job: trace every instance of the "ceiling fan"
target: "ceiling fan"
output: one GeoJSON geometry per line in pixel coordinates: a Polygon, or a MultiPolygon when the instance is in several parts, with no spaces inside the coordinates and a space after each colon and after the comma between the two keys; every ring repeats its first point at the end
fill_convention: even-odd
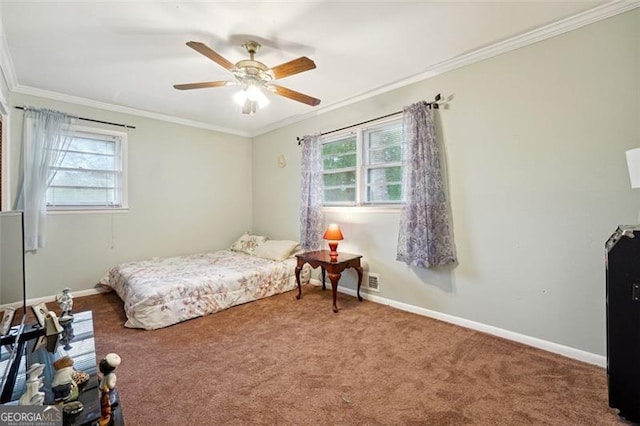
{"type": "Polygon", "coordinates": [[[312,106],[319,105],[321,100],[273,83],[273,81],[316,68],[315,62],[304,56],[271,68],[253,58],[261,46],[257,41],[247,41],[243,46],[247,51],[250,58],[238,62],[234,64],[223,57],[201,42],[189,41],[187,45],[231,72],[235,78],[235,81],[214,81],[173,85],[177,90],[185,90],[216,87],[234,85],[241,85],[243,90],[234,96],[235,100],[243,106],[242,110],[243,114],[254,114],[258,108],[269,102],[261,90],[263,88],[290,99],[312,106]]]}

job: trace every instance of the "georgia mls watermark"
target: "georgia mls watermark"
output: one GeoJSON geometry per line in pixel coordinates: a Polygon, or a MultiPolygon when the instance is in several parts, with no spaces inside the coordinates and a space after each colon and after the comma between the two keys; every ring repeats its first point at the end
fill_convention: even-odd
{"type": "Polygon", "coordinates": [[[4,405],[0,407],[0,426],[63,426],[63,417],[61,407],[55,406],[8,406],[4,405]]]}

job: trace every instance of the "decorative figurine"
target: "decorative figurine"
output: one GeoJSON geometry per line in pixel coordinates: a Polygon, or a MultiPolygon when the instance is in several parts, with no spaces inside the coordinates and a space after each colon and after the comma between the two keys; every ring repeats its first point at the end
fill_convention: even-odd
{"type": "Polygon", "coordinates": [[[114,372],[117,367],[121,364],[121,360],[120,356],[114,353],[108,353],[100,362],[99,369],[103,376],[100,382],[99,388],[101,392],[100,403],[101,409],[100,426],[104,426],[110,424],[111,421],[112,407],[117,404],[115,388],[116,384],[116,376],[114,372]]]}
{"type": "Polygon", "coordinates": [[[79,390],[82,390],[88,382],[90,378],[89,374],[83,371],[81,371],[75,370],[75,371],[72,378],[73,380],[77,385],[79,390]]]}
{"type": "Polygon", "coordinates": [[[44,364],[34,363],[27,371],[26,390],[19,400],[19,405],[43,405],[45,397],[45,393],[40,391],[43,385],[43,378],[39,376],[44,372],[44,364]]]}
{"type": "Polygon", "coordinates": [[[61,294],[56,296],[56,300],[61,310],[61,314],[60,321],[65,322],[73,318],[72,310],[73,304],[73,297],[70,292],[71,288],[67,287],[63,289],[61,294]]]}
{"type": "Polygon", "coordinates": [[[112,408],[110,402],[109,392],[101,389],[100,398],[100,405],[101,415],[99,421],[99,426],[106,426],[111,424],[111,418],[112,408]]]}
{"type": "Polygon", "coordinates": [[[72,347],[70,344],[74,338],[73,319],[63,321],[61,317],[60,324],[63,329],[61,336],[60,342],[64,347],[65,351],[69,351],[72,347]]]}
{"type": "Polygon", "coordinates": [[[65,356],[54,362],[55,374],[51,385],[55,402],[63,402],[76,400],[79,396],[79,392],[77,384],[73,380],[75,372],[73,368],[73,361],[69,356],[65,356]]]}
{"type": "Polygon", "coordinates": [[[42,378],[37,378],[39,379],[27,380],[25,384],[26,388],[25,393],[20,397],[19,401],[19,405],[43,405],[45,397],[45,393],[40,390],[44,384],[42,378]]]}
{"type": "Polygon", "coordinates": [[[40,378],[40,376],[43,372],[45,367],[45,365],[40,363],[33,363],[30,368],[26,371],[27,376],[28,374],[27,380],[30,380],[40,378]]]}

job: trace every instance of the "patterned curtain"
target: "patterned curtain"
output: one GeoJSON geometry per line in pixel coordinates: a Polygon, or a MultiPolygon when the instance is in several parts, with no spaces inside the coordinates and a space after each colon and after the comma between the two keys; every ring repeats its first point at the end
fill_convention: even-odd
{"type": "Polygon", "coordinates": [[[405,193],[405,203],[400,216],[400,228],[397,251],[397,260],[402,261],[411,266],[417,266],[425,268],[457,262],[452,232],[446,188],[443,176],[440,150],[430,109],[427,103],[423,101],[404,108],[403,118],[404,146],[403,173],[403,189],[405,193]]]}
{"type": "Polygon", "coordinates": [[[316,250],[320,248],[322,243],[323,219],[322,213],[323,191],[322,172],[323,168],[322,157],[322,148],[321,135],[304,136],[302,142],[301,183],[300,226],[300,245],[303,250],[316,250]]]}

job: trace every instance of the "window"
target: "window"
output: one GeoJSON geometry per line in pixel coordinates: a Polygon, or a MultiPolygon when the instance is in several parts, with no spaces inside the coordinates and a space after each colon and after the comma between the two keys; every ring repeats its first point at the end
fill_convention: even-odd
{"type": "Polygon", "coordinates": [[[396,119],[364,127],[355,128],[348,134],[343,134],[323,141],[323,168],[324,206],[367,205],[380,205],[399,204],[403,203],[402,180],[402,119],[396,119]]]}
{"type": "Polygon", "coordinates": [[[71,140],[67,148],[61,153],[62,159],[58,167],[53,167],[53,175],[47,190],[47,206],[51,209],[111,209],[127,207],[126,186],[126,133],[73,126],[69,131],[71,140]]]}

